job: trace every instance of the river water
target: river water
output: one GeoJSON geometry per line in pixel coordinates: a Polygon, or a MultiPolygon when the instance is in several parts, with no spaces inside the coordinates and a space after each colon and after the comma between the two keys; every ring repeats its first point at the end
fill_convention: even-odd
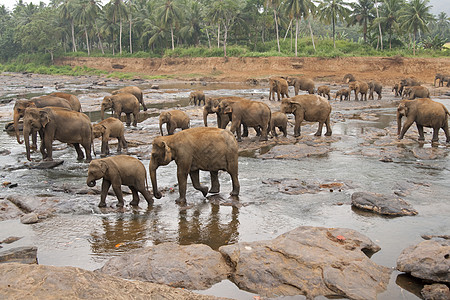
{"type": "MultiPolygon", "coordinates": [[[[238,203],[227,198],[231,188],[231,181],[227,173],[220,174],[221,194],[205,198],[189,184],[187,193],[188,207],[181,208],[174,203],[178,195],[175,163],[158,169],[159,186],[166,190],[164,198],[155,200],[154,207],[148,208],[142,197],[139,208],[115,209],[116,197],[107,196],[108,208],[100,210],[97,206],[100,196],[71,192],[72,188],[86,189],[87,163],[77,161],[73,149],[55,142],[54,158],[64,160],[64,164],[53,169],[45,170],[21,168],[26,162],[24,145],[18,145],[14,137],[4,131],[0,131],[0,150],[11,151],[0,156],[0,179],[17,184],[17,188],[0,188],[0,201],[10,197],[29,197],[47,202],[55,202],[53,216],[32,225],[22,225],[18,219],[0,221],[0,240],[10,236],[24,237],[11,245],[3,245],[5,249],[21,246],[38,246],[38,263],[46,265],[73,266],[91,270],[99,268],[110,258],[134,249],[170,241],[182,244],[203,243],[217,249],[223,245],[239,242],[271,239],[299,226],[344,227],[354,229],[368,236],[380,246],[382,250],[370,257],[374,262],[394,269],[387,291],[379,295],[379,299],[418,299],[422,285],[418,281],[395,270],[396,260],[403,249],[421,241],[421,234],[450,234],[450,207],[449,203],[450,179],[450,163],[447,157],[449,147],[443,143],[436,147],[446,153],[435,160],[421,160],[410,154],[388,163],[382,162],[378,158],[358,153],[368,146],[365,140],[368,134],[387,128],[394,128],[395,105],[370,108],[373,119],[347,118],[333,117],[333,136],[337,139],[330,145],[332,150],[325,155],[294,160],[263,159],[257,158],[260,151],[239,158],[239,175],[241,190],[238,203]],[[404,198],[420,213],[415,216],[391,218],[360,211],[351,207],[351,193],[358,191],[368,191],[391,195],[399,186],[406,187],[407,194],[404,198]],[[291,195],[280,192],[276,185],[262,183],[280,178],[298,179],[310,182],[346,182],[347,188],[340,191],[322,191],[312,194],[291,195]]],[[[146,103],[151,102],[149,112],[136,129],[128,128],[126,135],[131,133],[135,141],[140,135],[144,143],[129,151],[135,153],[148,169],[151,140],[147,140],[145,132],[158,133],[157,117],[159,109],[176,106],[186,109],[188,92],[192,89],[200,86],[183,83],[161,83],[158,92],[146,88],[146,103]]],[[[92,107],[86,111],[94,122],[100,118],[94,107],[114,86],[100,87],[93,89],[66,79],[66,91],[78,94],[84,107],[92,107]]],[[[204,87],[212,95],[241,95],[257,100],[262,96],[267,99],[267,88],[227,84],[217,84],[204,87]]],[[[229,281],[224,281],[201,293],[240,299],[252,299],[254,294],[240,290],[229,281]]],[[[0,105],[2,128],[12,117],[13,102],[0,105]]],[[[428,129],[425,144],[413,143],[404,147],[406,151],[416,148],[430,148],[431,133],[428,129]]],[[[188,108],[193,120],[191,126],[201,126],[201,109],[188,108]]],[[[450,108],[450,98],[435,98],[450,108]]],[[[209,173],[202,172],[202,181],[209,185],[209,173]]],[[[355,111],[348,109],[339,112],[350,117],[355,111]]],[[[21,87],[17,84],[16,89],[10,87],[8,97],[21,87]]],[[[303,131],[306,135],[313,133],[317,125],[313,123],[311,132],[303,131]]],[[[132,195],[127,195],[124,202],[129,203],[132,195]]],[[[386,91],[384,97],[393,97],[386,91]]],[[[340,110],[336,106],[332,115],[340,110]]],[[[36,152],[32,158],[40,159],[36,152]]],[[[21,96],[29,95],[20,91],[21,96]]],[[[292,134],[293,127],[287,130],[292,134]]],[[[34,91],[28,94],[40,94],[34,91]]]]}

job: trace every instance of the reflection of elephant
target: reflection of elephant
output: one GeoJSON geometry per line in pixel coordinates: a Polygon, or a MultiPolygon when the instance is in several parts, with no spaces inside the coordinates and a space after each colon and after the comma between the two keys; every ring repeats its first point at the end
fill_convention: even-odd
{"type": "Polygon", "coordinates": [[[306,91],[310,94],[314,94],[315,85],[313,80],[309,78],[299,77],[290,77],[287,79],[289,87],[290,86],[294,86],[295,95],[298,95],[300,89],[301,90],[306,91]]]}
{"type": "Polygon", "coordinates": [[[98,123],[93,125],[93,132],[94,138],[102,137],[101,152],[102,157],[110,154],[108,142],[110,138],[118,138],[118,143],[117,152],[121,154],[122,147],[127,148],[127,142],[124,136],[124,126],[122,122],[116,118],[110,117],[98,123]]]}
{"type": "Polygon", "coordinates": [[[183,130],[188,129],[190,126],[190,120],[186,113],[182,111],[178,110],[169,110],[171,111],[161,112],[159,119],[159,126],[161,135],[163,136],[163,131],[162,126],[165,122],[168,133],[168,135],[172,135],[174,132],[176,128],[181,128],[183,130]]]}
{"type": "Polygon", "coordinates": [[[101,107],[101,119],[104,120],[104,114],[105,110],[111,108],[117,118],[120,120],[120,118],[123,111],[126,115],[126,125],[130,126],[131,122],[131,118],[130,114],[133,114],[134,117],[133,122],[133,126],[137,126],[137,118],[140,108],[139,102],[135,96],[129,93],[120,93],[112,96],[105,96],[102,102],[101,107]]]}
{"type": "Polygon", "coordinates": [[[125,155],[119,155],[117,156],[93,160],[89,165],[87,178],[86,182],[89,187],[94,187],[96,184],[96,180],[103,178],[101,192],[101,199],[98,207],[105,207],[107,202],[105,202],[110,186],[112,185],[115,194],[119,201],[118,206],[123,208],[124,204],[124,201],[121,188],[121,185],[125,185],[129,187],[132,192],[133,199],[129,204],[133,206],[138,206],[140,199],[138,193],[139,192],[144,196],[149,206],[153,204],[153,200],[151,195],[147,190],[147,176],[145,166],[136,158],[125,155]]]}
{"type": "Polygon", "coordinates": [[[72,110],[76,111],[81,112],[81,104],[78,98],[74,95],[68,93],[58,92],[54,92],[49,95],[52,96],[57,97],[65,99],[69,102],[70,105],[72,110]]]}
{"type": "Polygon", "coordinates": [[[118,90],[112,91],[112,95],[116,95],[120,93],[128,93],[132,94],[136,97],[140,104],[142,104],[144,111],[147,111],[147,108],[144,101],[143,97],[143,93],[141,89],[139,87],[135,86],[128,86],[118,90]]]}
{"type": "Polygon", "coordinates": [[[449,75],[445,75],[443,74],[437,73],[434,80],[434,86],[436,86],[436,80],[439,80],[438,85],[439,87],[443,87],[444,82],[447,82],[447,87],[449,87],[450,85],[450,77],[449,75]]]}
{"type": "Polygon", "coordinates": [[[361,96],[361,101],[366,100],[367,100],[367,93],[369,88],[367,83],[366,82],[358,81],[354,81],[349,83],[349,88],[352,92],[352,89],[355,93],[355,101],[358,101],[358,95],[360,92],[361,96]]]}
{"type": "MultiPolygon", "coordinates": [[[[261,129],[260,141],[267,141],[270,128],[271,111],[267,104],[261,102],[244,99],[239,101],[231,100],[222,100],[219,105],[218,111],[223,114],[231,114],[231,132],[236,132],[237,136],[237,141],[242,141],[241,136],[241,130],[240,125],[244,124],[249,127],[254,127],[258,133],[258,128],[261,129]]],[[[224,125],[222,121],[222,127],[224,125]]]]}
{"type": "Polygon", "coordinates": [[[314,136],[321,136],[322,132],[323,124],[325,124],[327,129],[325,136],[331,136],[332,132],[330,122],[331,105],[325,98],[317,95],[299,95],[294,97],[283,100],[281,104],[281,113],[291,113],[295,115],[294,137],[297,137],[301,135],[301,124],[303,121],[314,122],[319,122],[319,127],[314,136]]]}
{"type": "Polygon", "coordinates": [[[410,86],[419,86],[420,84],[420,83],[417,79],[410,77],[412,78],[405,78],[401,80],[400,81],[400,86],[399,91],[400,95],[403,95],[403,91],[405,87],[410,86]]]}
{"type": "Polygon", "coordinates": [[[77,152],[79,161],[85,157],[79,145],[81,144],[85,150],[86,154],[86,160],[91,162],[91,148],[93,140],[92,126],[89,117],[82,113],[62,108],[55,107],[35,108],[30,107],[26,109],[24,116],[24,137],[27,155],[27,159],[31,160],[30,156],[29,133],[39,131],[42,140],[41,147],[41,152],[45,160],[52,160],[52,144],[55,139],[63,143],[73,144],[77,152]]]}
{"type": "Polygon", "coordinates": [[[343,89],[338,90],[335,95],[335,101],[338,96],[340,97],[340,101],[342,101],[344,97],[344,100],[349,100],[350,96],[351,90],[347,88],[343,88],[343,89]]]}
{"type": "Polygon", "coordinates": [[[356,81],[355,77],[351,74],[349,73],[345,75],[344,74],[343,81],[344,83],[348,83],[351,82],[356,81]]]}
{"type": "Polygon", "coordinates": [[[395,83],[392,89],[392,93],[393,92],[395,93],[395,97],[400,96],[401,96],[399,92],[400,90],[400,83],[396,83],[396,85],[395,83]]]}
{"type": "Polygon", "coordinates": [[[203,101],[203,105],[206,105],[205,100],[205,95],[203,91],[194,91],[190,93],[189,102],[189,104],[193,103],[195,107],[197,104],[197,100],[199,106],[201,105],[201,101],[203,101]]]}
{"type": "Polygon", "coordinates": [[[280,77],[273,77],[269,79],[269,89],[270,87],[269,94],[269,100],[275,100],[275,93],[277,93],[277,98],[279,102],[280,100],[280,95],[281,93],[281,98],[289,97],[288,92],[288,82],[284,79],[280,77]]]}
{"type": "Polygon", "coordinates": [[[370,91],[369,94],[369,101],[370,99],[374,100],[374,91],[376,92],[378,96],[378,100],[381,100],[382,98],[381,94],[382,92],[382,86],[381,82],[372,80],[368,82],[368,86],[370,91]]]}
{"type": "MultiPolygon", "coordinates": [[[[71,109],[70,103],[66,100],[62,98],[51,96],[42,96],[40,97],[33,98],[29,100],[17,100],[14,106],[14,114],[13,118],[15,131],[17,140],[18,143],[22,144],[22,141],[20,141],[19,130],[19,124],[18,126],[19,119],[23,117],[25,112],[25,109],[29,107],[34,107],[41,108],[49,106],[57,107],[61,107],[71,109]]],[[[33,147],[36,147],[36,138],[34,134],[33,141],[33,147]]]]}
{"type": "Polygon", "coordinates": [[[208,188],[200,184],[199,177],[199,170],[210,171],[212,185],[209,193],[217,193],[221,190],[218,178],[218,171],[223,170],[229,173],[231,177],[233,189],[231,195],[238,196],[240,187],[238,179],[238,145],[234,137],[229,130],[207,127],[199,127],[185,130],[170,136],[158,137],[154,139],[149,167],[154,196],[159,199],[162,195],[158,190],[156,175],[156,171],[159,166],[168,164],[174,159],[177,165],[177,175],[179,187],[179,198],[177,202],[186,203],[186,194],[187,176],[190,175],[194,188],[201,191],[205,197],[208,192],[208,188]]]}
{"type": "Polygon", "coordinates": [[[411,125],[415,122],[419,133],[419,140],[424,141],[424,134],[423,127],[428,127],[433,128],[433,135],[432,142],[439,142],[438,133],[440,128],[443,129],[446,136],[446,142],[450,143],[450,137],[448,127],[448,117],[449,113],[445,106],[428,98],[419,98],[421,99],[409,100],[402,100],[397,109],[398,138],[402,139],[411,125]],[[407,118],[402,127],[401,120],[404,115],[407,118]]]}
{"type": "Polygon", "coordinates": [[[286,114],[285,114],[281,112],[273,112],[271,118],[270,127],[272,136],[274,136],[275,137],[279,135],[277,134],[275,129],[276,127],[282,132],[285,138],[287,135],[287,126],[288,120],[286,114]]]}
{"type": "Polygon", "coordinates": [[[327,96],[329,101],[330,99],[330,88],[328,86],[322,85],[324,86],[319,86],[317,89],[318,96],[319,95],[323,97],[327,96]]]}
{"type": "Polygon", "coordinates": [[[416,98],[429,98],[430,96],[429,90],[426,87],[422,86],[413,86],[409,87],[406,87],[404,90],[403,94],[403,98],[407,98],[410,100],[412,100],[416,98]]]}

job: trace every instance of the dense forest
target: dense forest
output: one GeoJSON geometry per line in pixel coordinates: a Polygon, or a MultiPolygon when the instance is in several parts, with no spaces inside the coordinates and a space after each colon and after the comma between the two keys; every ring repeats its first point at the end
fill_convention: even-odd
{"type": "Polygon", "coordinates": [[[100,56],[105,55],[148,57],[175,56],[234,56],[238,55],[271,56],[309,56],[320,55],[337,56],[354,51],[353,55],[372,55],[402,51],[406,54],[416,55],[416,51],[430,49],[448,54],[449,50],[441,51],[450,36],[450,19],[444,11],[437,15],[431,14],[428,0],[358,0],[352,3],[341,0],[157,0],[111,0],[102,6],[100,0],[51,0],[49,6],[43,3],[36,5],[19,0],[11,11],[0,5],[0,62],[8,62],[21,55],[45,54],[53,59],[54,55],[100,56]]]}

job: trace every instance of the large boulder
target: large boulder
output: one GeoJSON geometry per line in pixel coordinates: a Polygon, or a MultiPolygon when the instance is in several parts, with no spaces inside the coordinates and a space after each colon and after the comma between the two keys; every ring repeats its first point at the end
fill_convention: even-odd
{"type": "Polygon", "coordinates": [[[415,277],[425,280],[436,282],[450,283],[450,240],[444,239],[434,239],[423,241],[416,245],[414,245],[404,249],[397,260],[397,269],[402,272],[408,273],[415,277]]]}
{"type": "Polygon", "coordinates": [[[409,216],[419,214],[411,205],[401,198],[383,195],[382,194],[366,192],[354,192],[351,198],[352,202],[352,206],[360,209],[374,212],[382,215],[395,216],[409,216]]]}
{"type": "Polygon", "coordinates": [[[365,236],[351,229],[312,227],[305,226],[295,229],[269,241],[262,241],[223,246],[218,249],[234,267],[231,278],[240,288],[268,297],[299,295],[306,295],[309,300],[319,295],[332,296],[340,296],[352,299],[376,299],[377,294],[385,290],[389,281],[391,269],[375,264],[362,251],[375,252],[381,249],[365,236]]]}
{"type": "Polygon", "coordinates": [[[28,265],[13,263],[0,264],[0,299],[115,299],[198,299],[202,300],[217,299],[216,297],[196,294],[189,291],[151,283],[127,280],[103,274],[72,267],[61,267],[38,265],[28,265]]]}
{"type": "Polygon", "coordinates": [[[176,287],[180,287],[199,290],[206,289],[219,282],[225,279],[231,270],[219,252],[212,250],[208,245],[197,244],[184,246],[173,243],[164,243],[155,246],[137,250],[111,259],[98,271],[108,274],[128,279],[132,279],[164,284],[176,287]]]}

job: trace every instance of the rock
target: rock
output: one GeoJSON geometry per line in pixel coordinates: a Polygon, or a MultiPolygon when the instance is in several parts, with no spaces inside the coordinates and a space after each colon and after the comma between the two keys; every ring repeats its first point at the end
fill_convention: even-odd
{"type": "Polygon", "coordinates": [[[11,236],[7,238],[1,241],[0,240],[0,244],[4,243],[5,244],[10,244],[16,241],[21,239],[22,237],[11,236]]]}
{"type": "Polygon", "coordinates": [[[234,269],[230,278],[242,289],[257,293],[264,297],[276,297],[283,296],[306,295],[309,300],[320,295],[346,297],[352,299],[376,299],[377,294],[385,290],[389,282],[391,269],[375,264],[361,250],[376,251],[381,249],[365,236],[351,229],[314,227],[303,226],[281,235],[272,240],[266,241],[240,243],[233,245],[221,246],[219,250],[233,266],[234,269]]]}
{"type": "Polygon", "coordinates": [[[152,89],[156,89],[156,90],[160,88],[159,85],[153,85],[149,88],[152,89]]]}
{"type": "Polygon", "coordinates": [[[425,280],[428,280],[434,282],[439,282],[450,283],[450,240],[442,239],[435,239],[431,240],[425,240],[416,245],[414,245],[404,249],[397,260],[397,270],[410,274],[415,277],[425,280]]]}
{"type": "Polygon", "coordinates": [[[37,197],[34,195],[11,195],[7,197],[7,201],[8,201],[21,211],[21,215],[31,213],[33,212],[42,217],[50,215],[56,211],[57,206],[59,202],[59,199],[51,197],[37,197]]]}
{"type": "Polygon", "coordinates": [[[60,165],[64,163],[64,160],[54,160],[52,161],[42,161],[38,163],[33,162],[27,165],[31,169],[48,169],[53,168],[60,165]]]}
{"type": "Polygon", "coordinates": [[[154,246],[136,250],[108,260],[104,266],[98,270],[103,273],[124,278],[164,284],[175,287],[180,287],[199,290],[206,289],[219,282],[227,278],[230,270],[223,257],[216,251],[212,250],[209,246],[198,244],[184,246],[173,243],[165,243],[154,246]]]}
{"type": "Polygon", "coordinates": [[[0,221],[15,219],[19,218],[23,213],[18,207],[11,202],[7,200],[0,200],[0,221]]]}
{"type": "Polygon", "coordinates": [[[366,210],[383,215],[396,216],[406,216],[417,215],[418,213],[412,206],[401,198],[391,197],[384,195],[376,193],[362,192],[356,192],[352,194],[352,206],[364,210],[366,210]]]}
{"type": "Polygon", "coordinates": [[[421,294],[425,300],[446,300],[450,299],[450,290],[448,286],[444,284],[434,284],[430,285],[425,285],[421,292],[421,294]]]}
{"type": "Polygon", "coordinates": [[[286,194],[293,195],[305,194],[306,193],[314,194],[318,193],[322,191],[328,191],[332,192],[345,190],[351,188],[350,183],[346,182],[339,182],[332,180],[320,182],[308,181],[309,180],[293,179],[289,178],[275,179],[269,178],[261,183],[266,184],[277,185],[279,192],[286,194]]]}
{"type": "Polygon", "coordinates": [[[22,216],[20,219],[21,223],[26,224],[33,224],[38,222],[39,220],[38,215],[36,213],[32,212],[22,216]]]}
{"type": "Polygon", "coordinates": [[[287,145],[279,145],[274,147],[264,154],[259,156],[258,158],[267,159],[301,159],[307,157],[319,157],[327,155],[330,151],[330,148],[327,146],[318,147],[314,146],[310,146],[302,143],[303,144],[287,145]]]}
{"type": "Polygon", "coordinates": [[[417,147],[413,149],[412,148],[412,152],[415,157],[419,159],[426,160],[432,160],[444,158],[447,156],[447,151],[443,149],[437,148],[431,147],[433,148],[423,148],[417,147]]]}
{"type": "Polygon", "coordinates": [[[0,299],[23,299],[25,294],[30,299],[147,299],[196,299],[205,300],[219,299],[211,296],[196,294],[192,292],[161,285],[145,282],[127,280],[95,272],[85,270],[73,267],[60,267],[40,265],[23,265],[15,263],[10,263],[6,264],[0,264],[0,299]]]}
{"type": "Polygon", "coordinates": [[[18,248],[14,248],[4,251],[0,252],[0,263],[10,263],[14,262],[24,264],[37,264],[37,247],[16,247],[18,248]]]}
{"type": "Polygon", "coordinates": [[[429,240],[435,238],[440,238],[450,240],[450,235],[424,235],[426,234],[421,235],[421,237],[426,240],[429,240]]]}

